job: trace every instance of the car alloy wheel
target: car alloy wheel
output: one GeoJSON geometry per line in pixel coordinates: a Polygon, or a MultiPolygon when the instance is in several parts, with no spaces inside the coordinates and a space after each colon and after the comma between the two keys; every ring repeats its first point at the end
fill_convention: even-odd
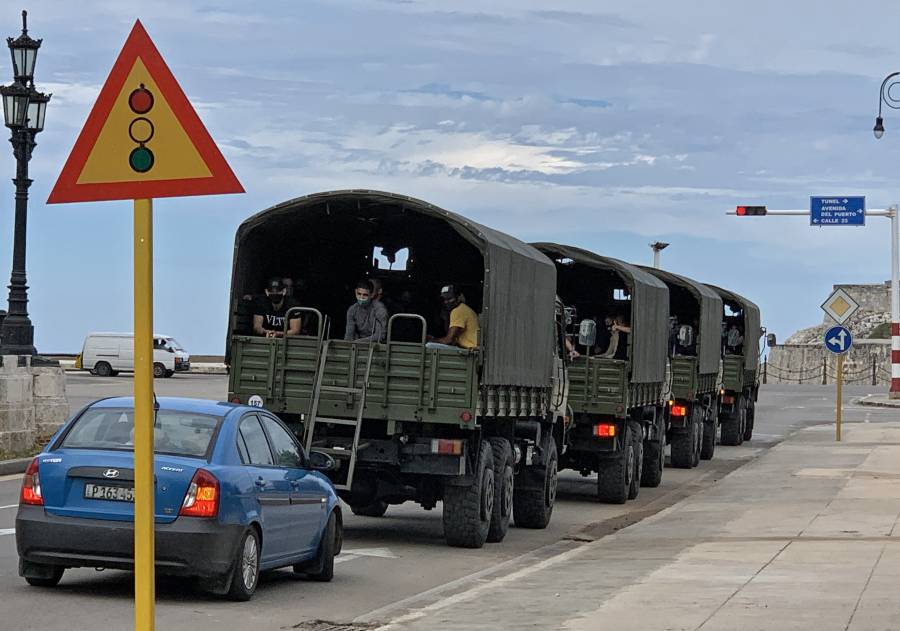
{"type": "Polygon", "coordinates": [[[258,564],[259,560],[257,542],[256,537],[248,536],[245,540],[241,557],[241,575],[245,589],[248,591],[252,591],[257,580],[258,572],[258,564]]]}

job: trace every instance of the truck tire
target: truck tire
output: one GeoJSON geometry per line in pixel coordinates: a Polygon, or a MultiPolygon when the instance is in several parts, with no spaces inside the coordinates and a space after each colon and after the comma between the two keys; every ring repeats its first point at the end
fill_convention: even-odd
{"type": "Polygon", "coordinates": [[[492,517],[494,497],[494,474],[491,444],[482,440],[473,475],[473,483],[468,486],[445,485],[443,499],[443,523],[445,539],[449,546],[469,548],[481,548],[486,541],[492,517]]]}
{"type": "Polygon", "coordinates": [[[644,455],[643,442],[643,433],[639,423],[631,420],[628,424],[631,431],[634,454],[634,471],[631,476],[628,495],[629,500],[635,499],[639,496],[641,478],[643,469],[643,459],[644,455]]]}
{"type": "Polygon", "coordinates": [[[663,413],[660,409],[657,414],[655,434],[659,439],[651,440],[645,440],[643,447],[643,465],[641,473],[641,486],[655,488],[661,484],[663,472],[665,465],[665,422],[663,413]]]}
{"type": "Polygon", "coordinates": [[[108,377],[114,375],[110,364],[104,361],[100,361],[95,364],[93,371],[95,375],[103,377],[108,377]]]}
{"type": "Polygon", "coordinates": [[[695,433],[692,466],[695,467],[699,465],[701,460],[701,454],[703,441],[704,425],[703,412],[699,405],[695,404],[692,408],[693,420],[693,426],[695,433]]]}
{"type": "Polygon", "coordinates": [[[527,489],[517,485],[513,492],[513,517],[515,525],[520,528],[543,529],[549,524],[553,511],[558,481],[558,457],[555,439],[550,437],[548,444],[548,454],[547,463],[541,467],[535,467],[530,471],[526,469],[520,475],[538,476],[540,484],[540,489],[536,490],[532,488],[527,489]]]}
{"type": "Polygon", "coordinates": [[[380,517],[384,516],[388,508],[388,504],[386,502],[379,500],[375,500],[366,505],[350,505],[351,511],[354,515],[372,517],[380,517]]]}
{"type": "Polygon", "coordinates": [[[714,455],[716,443],[716,421],[714,416],[712,419],[704,421],[703,426],[703,430],[702,445],[700,453],[701,460],[711,460],[714,455]]]}
{"type": "Polygon", "coordinates": [[[632,480],[635,471],[634,460],[634,446],[630,424],[625,423],[625,435],[622,442],[623,450],[613,458],[599,461],[598,469],[597,492],[598,498],[601,502],[615,504],[624,504],[628,498],[632,480]]]}
{"type": "Polygon", "coordinates": [[[166,375],[166,369],[163,363],[153,363],[153,374],[154,378],[164,378],[166,375]]]}
{"type": "Polygon", "coordinates": [[[692,408],[691,414],[685,417],[685,427],[680,431],[674,435],[671,441],[671,463],[673,467],[688,469],[694,467],[694,457],[696,445],[696,429],[694,426],[695,419],[692,408]]]}
{"type": "Polygon", "coordinates": [[[507,534],[513,510],[514,482],[514,459],[512,449],[509,441],[503,438],[491,438],[489,442],[492,449],[495,490],[493,508],[490,526],[487,538],[487,542],[501,542],[507,534]]]}
{"type": "Polygon", "coordinates": [[[742,400],[737,403],[737,409],[729,413],[725,414],[721,423],[721,444],[731,446],[736,446],[742,444],[743,432],[742,422],[743,412],[743,402],[742,400]]]}
{"type": "Polygon", "coordinates": [[[745,424],[742,437],[743,441],[751,441],[755,422],[755,401],[752,399],[748,399],[745,415],[745,424]]]}

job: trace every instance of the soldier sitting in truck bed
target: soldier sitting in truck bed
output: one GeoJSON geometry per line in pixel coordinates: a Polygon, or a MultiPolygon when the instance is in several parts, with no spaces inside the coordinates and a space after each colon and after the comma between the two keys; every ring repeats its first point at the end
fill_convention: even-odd
{"type": "Polygon", "coordinates": [[[372,299],[376,289],[370,280],[361,280],[356,285],[355,292],[356,302],[349,307],[346,316],[346,327],[344,339],[349,341],[372,342],[384,342],[386,337],[388,314],[387,307],[379,300],[372,299]]]}
{"type": "Polygon", "coordinates": [[[461,299],[461,295],[453,284],[442,287],[441,298],[445,308],[450,309],[448,332],[444,337],[436,338],[429,336],[428,348],[452,348],[473,349],[478,347],[479,326],[477,314],[461,299]]]}
{"type": "MultiPolygon", "coordinates": [[[[286,297],[286,289],[281,277],[273,277],[268,283],[265,290],[265,296],[256,300],[253,306],[253,317],[252,328],[255,335],[270,337],[281,337],[285,335],[284,327],[287,310],[298,305],[286,297]]],[[[302,319],[300,313],[293,313],[290,318],[289,327],[286,333],[287,336],[302,335],[302,319]]]]}

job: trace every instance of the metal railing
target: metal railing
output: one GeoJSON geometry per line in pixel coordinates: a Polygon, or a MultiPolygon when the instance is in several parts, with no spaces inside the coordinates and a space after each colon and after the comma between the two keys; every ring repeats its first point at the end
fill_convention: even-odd
{"type": "MultiPolygon", "coordinates": [[[[837,364],[836,356],[832,357],[824,356],[820,365],[797,368],[789,368],[769,363],[767,358],[760,365],[761,383],[768,384],[770,374],[778,383],[815,384],[825,385],[835,382],[837,377],[836,368],[837,364]]],[[[863,367],[858,365],[854,370],[850,364],[844,363],[843,378],[844,383],[850,385],[877,385],[889,382],[891,377],[889,360],[873,354],[863,367]]]]}

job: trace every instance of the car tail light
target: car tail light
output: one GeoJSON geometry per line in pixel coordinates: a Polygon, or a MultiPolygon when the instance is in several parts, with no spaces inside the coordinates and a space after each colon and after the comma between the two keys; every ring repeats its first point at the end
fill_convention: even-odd
{"type": "Polygon", "coordinates": [[[734,403],[735,399],[733,396],[727,395],[723,395],[721,398],[722,403],[730,405],[734,403]]]}
{"type": "Polygon", "coordinates": [[[23,504],[43,506],[44,504],[40,483],[39,473],[38,458],[34,458],[28,466],[24,474],[21,492],[20,501],[23,504]]]}
{"type": "Polygon", "coordinates": [[[600,438],[611,438],[616,436],[616,428],[615,424],[605,424],[601,423],[593,426],[593,436],[600,438]]]}
{"type": "Polygon", "coordinates": [[[219,501],[219,482],[213,474],[204,469],[198,469],[194,475],[185,497],[179,514],[183,516],[210,518],[217,516],[219,501]]]}
{"type": "Polygon", "coordinates": [[[687,414],[687,407],[683,405],[673,405],[671,408],[671,415],[677,417],[685,417],[687,414]]]}
{"type": "Polygon", "coordinates": [[[463,442],[462,440],[443,439],[432,439],[431,444],[431,454],[448,455],[461,455],[463,442]]]}

